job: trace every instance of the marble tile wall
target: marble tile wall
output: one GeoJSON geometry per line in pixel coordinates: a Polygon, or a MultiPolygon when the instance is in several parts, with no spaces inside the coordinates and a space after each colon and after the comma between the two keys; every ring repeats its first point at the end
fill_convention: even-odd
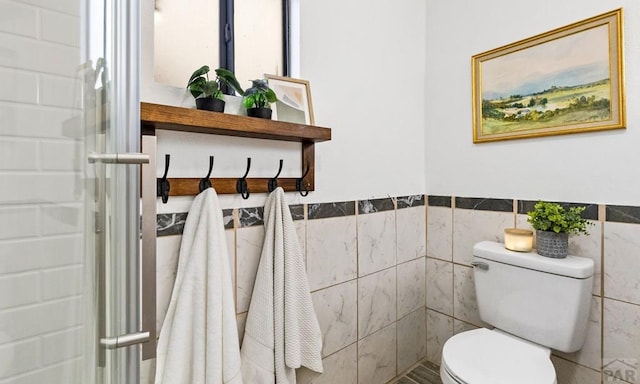
{"type": "MultiPolygon", "coordinates": [[[[507,199],[488,199],[442,196],[408,196],[370,200],[298,205],[290,207],[305,255],[312,297],[324,337],[323,352],[325,372],[322,376],[304,369],[299,370],[298,381],[304,384],[340,383],[367,384],[386,383],[425,357],[433,363],[440,364],[442,345],[454,334],[486,325],[479,318],[470,263],[472,244],[485,239],[503,241],[503,229],[509,227],[529,228],[526,213],[536,202],[507,199]]],[[[571,236],[570,253],[594,259],[596,267],[587,339],[581,351],[570,354],[554,352],[552,358],[560,384],[574,383],[589,384],[614,382],[640,384],[640,207],[614,206],[580,203],[587,206],[586,217],[593,222],[589,236],[571,236]]],[[[239,332],[241,338],[264,235],[261,207],[224,210],[228,249],[233,271],[239,332]]],[[[170,296],[179,249],[180,237],[186,213],[159,215],[158,322],[159,327],[170,296]]]]}
{"type": "MultiPolygon", "coordinates": [[[[427,350],[426,271],[426,205],[424,195],[368,200],[290,206],[306,261],[308,278],[314,305],[323,334],[323,351],[324,373],[320,375],[301,368],[298,373],[298,383],[305,384],[340,383],[355,384],[384,384],[425,358],[427,350]]],[[[242,208],[223,211],[227,237],[227,244],[232,267],[239,332],[241,339],[264,237],[262,208],[242,208]]],[[[187,213],[158,215],[158,325],[159,329],[167,308],[175,275],[181,235],[187,213]]],[[[144,366],[146,382],[153,382],[152,363],[144,366]]]]}
{"type": "MultiPolygon", "coordinates": [[[[640,207],[618,206],[578,203],[587,207],[583,215],[595,225],[589,227],[590,236],[571,236],[569,253],[592,258],[596,265],[590,315],[590,322],[584,347],[576,353],[568,354],[554,351],[552,359],[558,375],[558,384],[633,383],[640,383],[640,207]]],[[[471,248],[476,241],[493,240],[503,242],[503,229],[510,227],[530,228],[526,214],[536,202],[505,199],[485,199],[444,196],[428,196],[427,217],[426,301],[427,337],[426,357],[430,361],[440,365],[442,347],[448,338],[457,333],[485,325],[479,318],[473,283],[473,272],[470,266],[471,248]]],[[[562,203],[571,207],[577,203],[562,203]]]]}

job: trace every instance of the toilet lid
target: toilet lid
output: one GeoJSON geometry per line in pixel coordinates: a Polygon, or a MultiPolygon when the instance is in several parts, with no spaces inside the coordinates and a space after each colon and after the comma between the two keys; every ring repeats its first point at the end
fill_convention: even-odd
{"type": "Polygon", "coordinates": [[[443,366],[451,375],[465,383],[474,384],[554,384],[556,379],[555,370],[549,357],[550,351],[543,347],[509,335],[496,331],[481,328],[472,331],[462,332],[452,337],[444,344],[442,359],[443,366]]]}

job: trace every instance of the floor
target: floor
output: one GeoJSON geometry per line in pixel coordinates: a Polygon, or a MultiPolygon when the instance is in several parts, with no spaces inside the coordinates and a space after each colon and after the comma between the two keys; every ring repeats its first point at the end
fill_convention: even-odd
{"type": "Polygon", "coordinates": [[[415,366],[408,372],[391,383],[396,384],[442,384],[439,373],[439,367],[431,362],[423,361],[415,366]]]}

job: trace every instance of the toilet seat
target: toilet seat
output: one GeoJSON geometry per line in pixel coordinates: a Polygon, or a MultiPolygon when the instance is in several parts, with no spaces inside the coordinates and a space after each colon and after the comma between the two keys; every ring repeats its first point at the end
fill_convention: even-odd
{"type": "Polygon", "coordinates": [[[442,371],[449,375],[450,379],[461,384],[556,384],[555,370],[551,361],[549,349],[497,330],[480,329],[459,333],[448,340],[444,346],[442,356],[442,371]]]}

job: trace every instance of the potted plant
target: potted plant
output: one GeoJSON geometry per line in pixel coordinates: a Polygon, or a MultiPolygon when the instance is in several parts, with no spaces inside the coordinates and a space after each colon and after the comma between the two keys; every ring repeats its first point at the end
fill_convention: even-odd
{"type": "Polygon", "coordinates": [[[188,81],[187,88],[195,99],[197,109],[219,112],[223,112],[225,104],[222,89],[224,85],[230,87],[240,94],[244,93],[232,71],[222,68],[215,69],[216,77],[214,80],[209,80],[208,74],[210,70],[209,66],[204,65],[193,73],[188,81]]]}
{"type": "Polygon", "coordinates": [[[581,215],[585,208],[584,206],[566,209],[559,204],[541,201],[538,201],[535,205],[533,210],[527,213],[528,217],[528,221],[536,231],[537,252],[542,256],[557,258],[563,258],[567,256],[568,252],[568,234],[584,234],[588,235],[587,226],[594,224],[584,219],[581,215]]]}
{"type": "Polygon", "coordinates": [[[247,116],[256,117],[271,119],[272,112],[270,104],[278,100],[275,93],[268,85],[267,81],[262,79],[257,79],[252,81],[252,86],[245,91],[243,97],[243,104],[247,111],[247,116]]]}

